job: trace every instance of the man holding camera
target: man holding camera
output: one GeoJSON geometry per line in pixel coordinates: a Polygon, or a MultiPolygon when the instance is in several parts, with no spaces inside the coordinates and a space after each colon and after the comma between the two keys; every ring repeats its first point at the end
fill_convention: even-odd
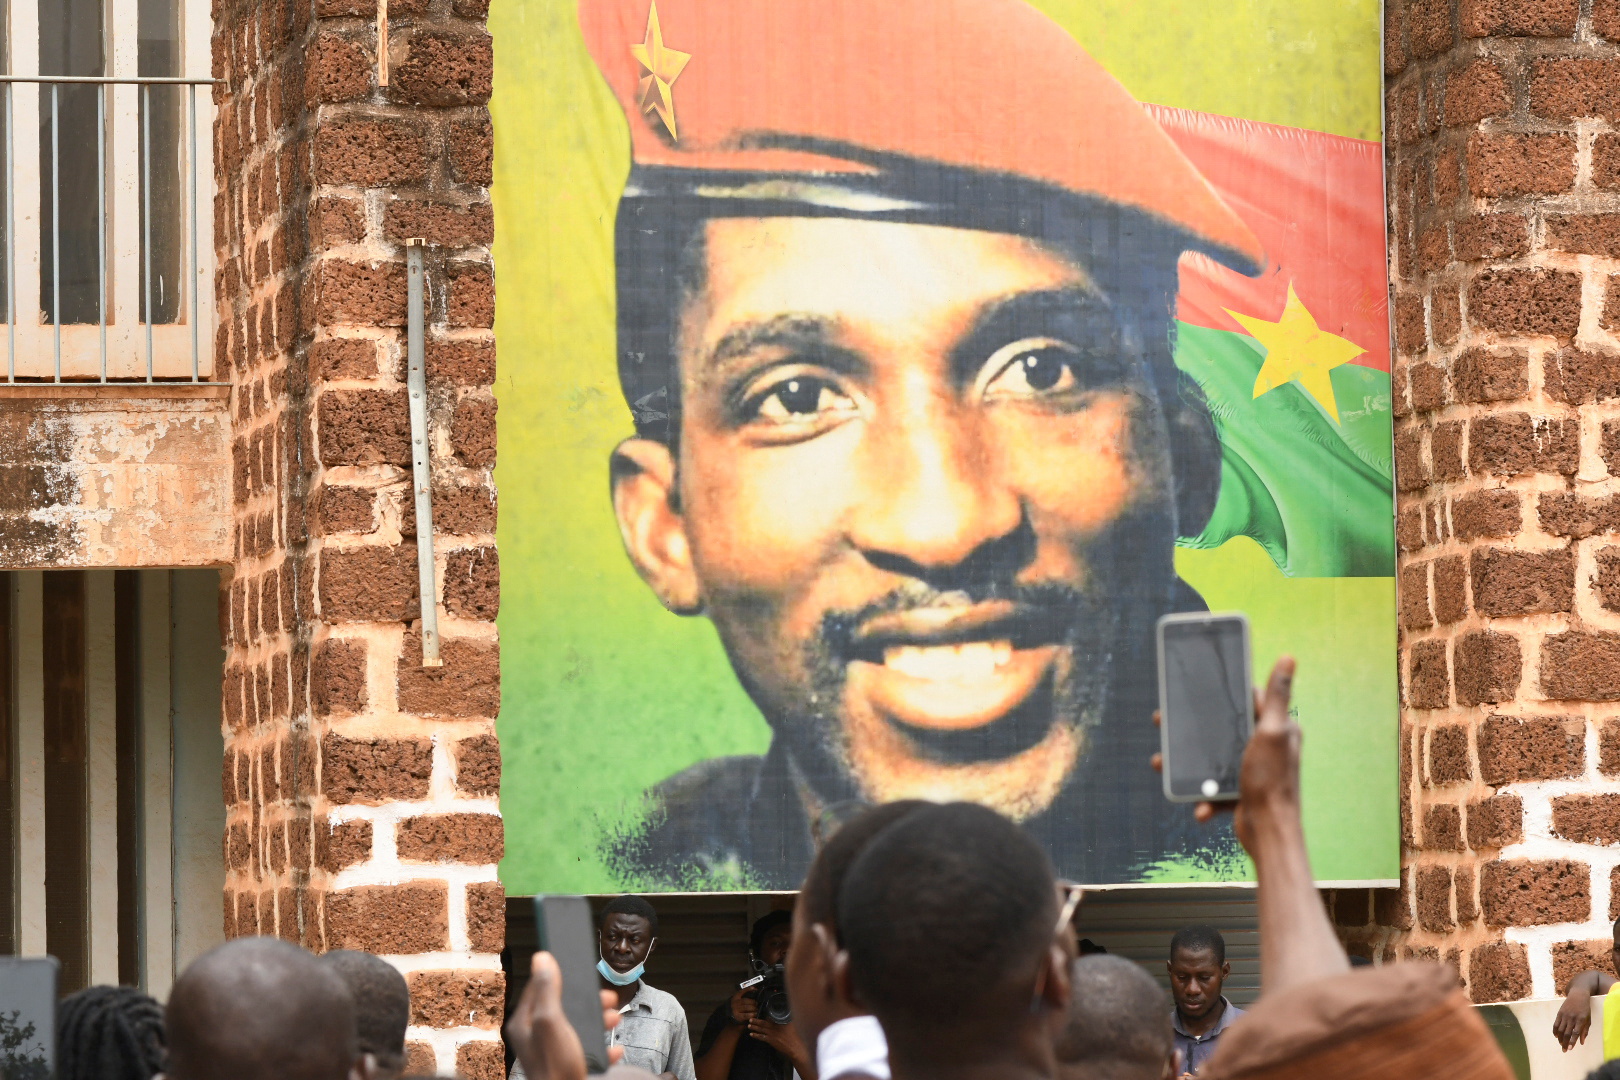
{"type": "Polygon", "coordinates": [[[792,936],[791,913],[777,909],[756,920],[750,933],[750,954],[756,974],[715,1010],[705,1025],[695,1057],[696,1080],[788,1080],[795,1074],[802,1080],[817,1080],[812,1056],[791,1025],[782,973],[792,936]]]}

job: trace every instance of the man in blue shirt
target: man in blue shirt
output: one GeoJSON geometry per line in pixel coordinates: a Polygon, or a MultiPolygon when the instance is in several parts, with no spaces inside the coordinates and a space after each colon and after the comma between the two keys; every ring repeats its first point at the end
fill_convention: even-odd
{"type": "Polygon", "coordinates": [[[1230,974],[1230,965],[1226,962],[1224,937],[1213,926],[1199,925],[1181,929],[1173,936],[1167,965],[1174,1004],[1171,1016],[1175,1046],[1179,1052],[1184,1075],[1196,1075],[1205,1061],[1214,1053],[1220,1036],[1243,1012],[1222,995],[1223,980],[1230,974]]]}

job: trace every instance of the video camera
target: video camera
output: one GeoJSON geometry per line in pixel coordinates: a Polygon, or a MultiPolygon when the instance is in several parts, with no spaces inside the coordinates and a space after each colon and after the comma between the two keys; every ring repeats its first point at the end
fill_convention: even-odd
{"type": "Polygon", "coordinates": [[[750,995],[758,1004],[760,1014],[775,1023],[784,1025],[790,1022],[792,1017],[790,1004],[785,985],[785,968],[782,963],[767,967],[762,965],[762,973],[738,985],[743,989],[754,988],[754,992],[750,995]]]}

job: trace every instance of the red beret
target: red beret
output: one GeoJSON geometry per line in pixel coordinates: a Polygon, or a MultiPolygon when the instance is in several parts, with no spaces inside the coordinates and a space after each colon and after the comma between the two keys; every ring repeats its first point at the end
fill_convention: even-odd
{"type": "Polygon", "coordinates": [[[830,176],[872,173],[871,155],[890,156],[1018,178],[1136,208],[1199,238],[1206,246],[1263,264],[1262,246],[1134,98],[1062,29],[1022,0],[657,0],[655,33],[652,0],[579,0],[579,18],[586,43],[628,118],[636,166],[830,176]]]}

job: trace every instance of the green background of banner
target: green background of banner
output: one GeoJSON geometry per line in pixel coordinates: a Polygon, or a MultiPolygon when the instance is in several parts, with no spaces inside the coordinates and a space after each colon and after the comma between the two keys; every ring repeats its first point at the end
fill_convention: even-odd
{"type": "MultiPolygon", "coordinates": [[[[625,122],[583,47],[572,0],[495,0],[488,20],[496,46],[495,256],[498,276],[500,545],[502,560],[502,809],[507,825],[502,877],[509,893],[613,891],[615,884],[596,852],[599,832],[637,804],[642,790],[700,759],[764,751],[769,729],[737,684],[707,620],[673,618],[639,581],[622,550],[608,497],[607,454],[631,429],[614,370],[612,221],[629,160],[625,122]]],[[[1257,676],[1284,650],[1300,658],[1296,703],[1305,734],[1306,823],[1316,875],[1321,880],[1393,880],[1399,867],[1396,755],[1397,706],[1393,578],[1285,578],[1258,544],[1241,537],[1211,551],[1177,550],[1177,567],[1215,610],[1242,608],[1252,618],[1257,676]]],[[[1064,26],[1141,100],[1367,139],[1379,138],[1381,107],[1380,25],[1378,0],[1039,0],[1034,4],[1064,26]]],[[[1194,881],[1184,867],[1164,866],[1155,880],[1194,881]]],[[[1334,381],[1376,374],[1338,371],[1334,381]]]]}

